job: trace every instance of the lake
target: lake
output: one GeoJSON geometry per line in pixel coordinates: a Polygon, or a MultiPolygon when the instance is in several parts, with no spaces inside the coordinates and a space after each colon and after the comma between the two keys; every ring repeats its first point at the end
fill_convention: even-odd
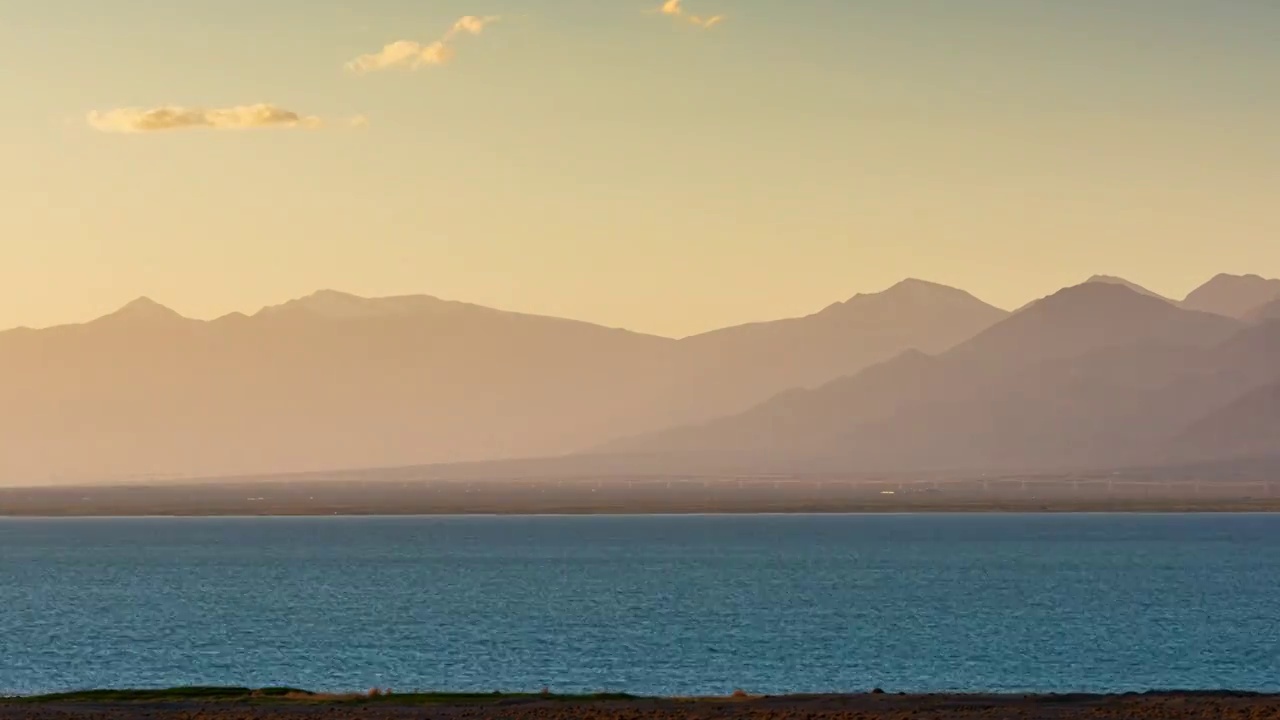
{"type": "Polygon", "coordinates": [[[0,519],[0,693],[31,693],[95,687],[154,687],[195,684],[295,686],[318,690],[369,689],[619,691],[648,694],[856,691],[879,687],[892,691],[1118,691],[1160,688],[1280,690],[1280,515],[929,515],[757,516],[86,519],[0,519]]]}

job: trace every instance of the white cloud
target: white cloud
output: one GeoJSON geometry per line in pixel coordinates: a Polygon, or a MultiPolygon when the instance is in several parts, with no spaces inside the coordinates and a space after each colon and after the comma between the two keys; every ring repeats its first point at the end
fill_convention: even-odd
{"type": "Polygon", "coordinates": [[[349,62],[346,69],[360,73],[396,68],[418,69],[423,67],[443,65],[452,60],[455,54],[453,44],[460,35],[480,35],[488,25],[501,20],[500,16],[474,16],[468,15],[457,20],[442,38],[425,44],[410,40],[402,40],[390,43],[377,52],[363,55],[349,62]]]}
{"type": "Polygon", "coordinates": [[[721,23],[726,19],[726,15],[701,16],[688,13],[683,6],[683,0],[665,0],[660,9],[662,14],[676,18],[705,29],[711,28],[721,23]]]}
{"type": "Polygon", "coordinates": [[[466,33],[473,35],[478,35],[482,33],[486,26],[500,20],[502,16],[464,16],[457,21],[443,39],[446,42],[450,42],[457,34],[466,33]]]}
{"type": "Polygon", "coordinates": [[[225,130],[238,130],[264,128],[316,128],[324,123],[317,117],[307,116],[269,104],[263,103],[226,108],[203,109],[168,106],[149,108],[120,108],[104,111],[94,111],[88,114],[88,124],[95,129],[104,132],[133,133],[198,128],[225,130]]]}
{"type": "Polygon", "coordinates": [[[439,40],[425,46],[413,41],[403,40],[388,44],[378,52],[360,56],[346,65],[349,70],[361,73],[398,67],[408,67],[414,69],[430,65],[441,65],[447,63],[453,56],[453,49],[439,40]]]}

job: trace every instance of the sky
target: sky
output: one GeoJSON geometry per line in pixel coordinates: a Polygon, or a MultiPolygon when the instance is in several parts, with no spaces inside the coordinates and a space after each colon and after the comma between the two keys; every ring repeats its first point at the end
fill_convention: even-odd
{"type": "Polygon", "coordinates": [[[328,287],[369,296],[418,293],[677,336],[735,323],[797,315],[910,276],[955,285],[1008,309],[1099,272],[1122,276],[1178,298],[1216,272],[1280,274],[1280,4],[1272,0],[685,0],[663,9],[656,0],[0,0],[0,244],[0,327],[49,325],[89,320],[144,294],[193,318],[251,310],[328,287]]]}

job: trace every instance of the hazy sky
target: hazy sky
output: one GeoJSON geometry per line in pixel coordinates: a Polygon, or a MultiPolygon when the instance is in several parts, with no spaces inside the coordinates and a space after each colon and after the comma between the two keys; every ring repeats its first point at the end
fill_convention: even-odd
{"type": "Polygon", "coordinates": [[[1123,276],[1177,297],[1216,271],[1280,274],[1280,1],[1247,0],[684,0],[681,16],[659,13],[659,0],[0,0],[0,327],[81,321],[145,294],[195,318],[250,309],[329,287],[370,295],[416,292],[669,334],[806,312],[911,275],[955,285],[1008,308],[1097,272],[1123,276]],[[205,126],[132,133],[111,132],[141,123],[205,126]],[[195,109],[185,114],[137,114],[165,106],[195,109]]]}

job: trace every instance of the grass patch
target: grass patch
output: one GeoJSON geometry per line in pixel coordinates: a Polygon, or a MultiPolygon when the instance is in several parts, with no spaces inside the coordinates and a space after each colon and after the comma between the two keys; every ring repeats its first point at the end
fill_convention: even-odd
{"type": "Polygon", "coordinates": [[[405,704],[480,704],[519,701],[580,702],[605,701],[623,701],[641,699],[636,696],[622,693],[570,694],[538,693],[422,693],[418,692],[396,693],[392,692],[370,697],[366,696],[359,698],[359,702],[405,704]]]}
{"type": "Polygon", "coordinates": [[[247,698],[255,691],[249,688],[193,686],[177,688],[145,690],[94,690],[76,691],[21,698],[19,700],[30,702],[130,702],[153,701],[202,700],[229,700],[247,698]]]}
{"type": "Polygon", "coordinates": [[[639,697],[623,693],[572,694],[534,693],[461,693],[372,691],[361,693],[319,693],[288,687],[251,688],[239,687],[180,687],[165,689],[135,690],[86,690],[7,699],[0,702],[39,703],[145,703],[168,702],[248,702],[370,704],[422,705],[431,704],[477,704],[540,701],[578,702],[635,700],[639,697]]]}

